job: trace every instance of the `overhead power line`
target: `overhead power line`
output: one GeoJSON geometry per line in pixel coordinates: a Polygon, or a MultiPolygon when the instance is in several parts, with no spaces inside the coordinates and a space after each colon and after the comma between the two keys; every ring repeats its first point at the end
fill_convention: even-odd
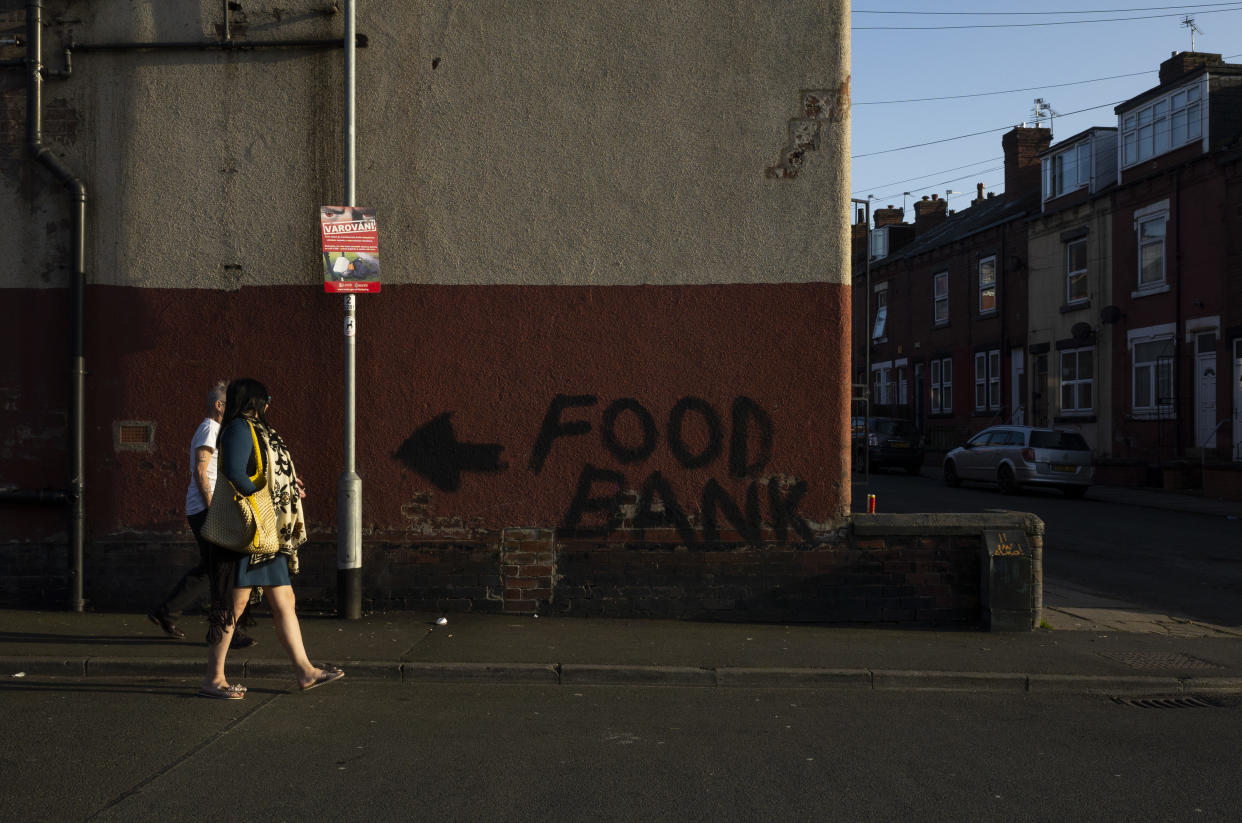
{"type": "MultiPolygon", "coordinates": [[[[1013,126],[1003,126],[971,133],[944,138],[911,145],[852,155],[850,159],[857,159],[944,143],[1007,130],[1013,126]]],[[[1101,108],[1119,105],[1125,100],[1119,100],[1111,102],[1064,113],[1062,116],[1070,116],[1101,108]]]]}
{"type": "MultiPolygon", "coordinates": [[[[996,166],[953,178],[945,179],[929,184],[922,184],[913,188],[921,190],[932,190],[964,180],[980,181],[987,175],[1003,170],[1004,166],[996,166]]],[[[882,201],[894,200],[907,192],[891,192],[886,194],[877,196],[875,200],[882,201]]]]}
{"type": "MultiPolygon", "coordinates": [[[[1018,23],[974,24],[917,26],[851,26],[851,30],[955,30],[1027,27],[1041,27],[1121,22],[1125,21],[1146,20],[1185,16],[1183,11],[1177,13],[1124,17],[1101,18],[1082,20],[1018,23]]],[[[1196,12],[1198,14],[1225,13],[1242,11],[1242,5],[1227,9],[1209,9],[1196,12]]]]}
{"type": "MultiPolygon", "coordinates": [[[[867,189],[861,189],[853,194],[860,197],[863,192],[911,183],[938,175],[1002,160],[1004,158],[998,156],[958,166],[932,172],[903,180],[889,182],[872,186],[867,189]]],[[[972,172],[968,177],[987,172],[972,172]]],[[[932,185],[941,185],[937,183],[932,185]]]]}
{"type": "Polygon", "coordinates": [[[1125,8],[1099,9],[1081,9],[1058,11],[937,11],[915,10],[875,10],[853,9],[852,14],[874,14],[914,15],[998,16],[1052,16],[1072,14],[1103,13],[1124,13],[1137,11],[1182,10],[1193,10],[1224,6],[1236,6],[1240,4],[1236,2],[1210,3],[1199,3],[1188,5],[1156,6],[1125,8]]]}
{"type": "Polygon", "coordinates": [[[940,101],[971,98],[1032,91],[1040,91],[1045,89],[1058,88],[1137,76],[1152,73],[1156,70],[1143,71],[1084,80],[1053,84],[1048,84],[1032,87],[985,92],[967,93],[957,95],[878,101],[853,101],[851,106],[874,105],[940,101]]]}
{"type": "MultiPolygon", "coordinates": [[[[1149,70],[1109,76],[1084,80],[1042,85],[1032,87],[984,92],[977,92],[931,97],[876,101],[852,101],[851,106],[898,104],[922,102],[934,102],[957,99],[968,99],[977,97],[1045,90],[1106,81],[1150,74],[1156,70],[1149,70]]],[[[1222,57],[1226,61],[1242,57],[1242,53],[1222,57]]]]}

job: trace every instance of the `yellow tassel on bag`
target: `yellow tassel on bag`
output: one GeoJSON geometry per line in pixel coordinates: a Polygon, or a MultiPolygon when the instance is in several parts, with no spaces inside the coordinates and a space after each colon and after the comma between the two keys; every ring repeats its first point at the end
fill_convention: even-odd
{"type": "Polygon", "coordinates": [[[203,536],[208,540],[227,549],[258,555],[272,555],[280,550],[280,542],[275,511],[272,500],[268,467],[265,463],[255,428],[250,424],[256,464],[256,474],[248,476],[251,482],[260,488],[252,495],[242,495],[221,476],[217,482],[217,489],[202,529],[203,536]],[[222,483],[227,486],[231,494],[220,494],[222,483]]]}
{"type": "Polygon", "coordinates": [[[256,459],[256,473],[250,477],[252,483],[260,487],[255,493],[244,498],[249,508],[248,514],[252,517],[254,526],[253,537],[248,550],[253,554],[274,554],[280,549],[279,535],[276,526],[276,516],[272,501],[270,486],[270,475],[264,463],[262,452],[254,425],[248,422],[252,436],[252,442],[256,459]]]}

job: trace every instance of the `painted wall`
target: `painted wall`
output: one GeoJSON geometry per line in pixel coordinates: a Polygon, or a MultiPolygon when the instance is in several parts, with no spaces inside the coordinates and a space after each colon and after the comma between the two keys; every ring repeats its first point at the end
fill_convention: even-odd
{"type": "Polygon", "coordinates": [[[1233,402],[1222,366],[1231,362],[1222,317],[1226,317],[1227,247],[1219,241],[1226,236],[1228,205],[1226,199],[1228,188],[1216,158],[1205,156],[1171,171],[1129,181],[1118,189],[1114,199],[1113,220],[1114,298],[1123,315],[1114,329],[1114,372],[1121,377],[1113,383],[1114,427],[1128,451],[1123,456],[1145,460],[1164,460],[1198,454],[1195,433],[1196,401],[1194,373],[1196,369],[1195,334],[1208,331],[1216,333],[1216,419],[1228,419],[1233,402]],[[1133,356],[1128,341],[1132,331],[1169,326],[1175,342],[1173,410],[1160,419],[1139,419],[1133,412],[1133,356]],[[1138,290],[1139,255],[1134,213],[1157,204],[1166,204],[1165,288],[1146,293],[1138,290]]]}
{"type": "MultiPolygon", "coordinates": [[[[455,3],[361,3],[357,28],[370,42],[358,55],[358,200],[379,212],[383,292],[358,299],[358,423],[365,540],[460,537],[511,527],[607,530],[616,504],[676,526],[668,511],[685,512],[681,540],[704,539],[702,511],[748,513],[756,499],[768,541],[797,542],[840,519],[848,508],[848,3],[759,2],[455,3]]],[[[88,185],[87,490],[90,537],[185,533],[182,513],[191,435],[207,388],[215,379],[247,375],[266,381],[275,398],[271,413],[307,481],[313,534],[332,532],[342,455],[342,300],[323,293],[316,207],[342,199],[342,51],[75,51],[72,76],[45,84],[45,141],[88,185]],[[124,421],[151,425],[153,442],[126,447],[116,436],[124,421]]],[[[1,73],[0,211],[17,230],[0,234],[1,286],[0,343],[13,353],[1,370],[0,489],[65,486],[68,198],[46,172],[23,157],[24,76],[1,73]]],[[[44,61],[59,69],[64,43],[216,40],[220,4],[180,0],[157,4],[47,2],[44,61]]],[[[342,21],[317,2],[245,5],[232,18],[232,36],[247,41],[341,36],[342,21]]],[[[45,512],[9,506],[0,540],[56,540],[64,525],[45,512]]],[[[0,11],[0,36],[24,30],[24,11],[0,11]]]]}
{"type": "Polygon", "coordinates": [[[1074,205],[1049,211],[1029,223],[1029,346],[1048,348],[1039,352],[1030,352],[1026,375],[1030,390],[1033,425],[1054,425],[1072,427],[1080,431],[1098,455],[1112,455],[1114,448],[1112,437],[1112,409],[1114,373],[1111,330],[1101,322],[1101,309],[1112,304],[1112,203],[1109,195],[1074,205]],[[1060,381],[1060,358],[1058,343],[1063,347],[1094,347],[1093,372],[1094,413],[1085,419],[1066,417],[1061,410],[1060,381]],[[1061,238],[1064,233],[1075,234],[1084,230],[1087,253],[1087,299],[1084,303],[1067,304],[1066,241],[1061,238]],[[1037,384],[1036,361],[1041,356],[1048,357],[1047,420],[1036,420],[1034,394],[1045,389],[1037,384]],[[1091,326],[1094,335],[1080,343],[1073,342],[1072,328],[1080,322],[1091,326]]]}

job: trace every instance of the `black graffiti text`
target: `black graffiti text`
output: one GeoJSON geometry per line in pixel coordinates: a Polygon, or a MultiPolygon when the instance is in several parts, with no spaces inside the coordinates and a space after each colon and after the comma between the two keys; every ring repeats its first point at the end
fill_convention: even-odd
{"type": "MultiPolygon", "coordinates": [[[[718,462],[728,448],[728,475],[735,479],[752,478],[740,503],[713,477],[704,484],[700,497],[697,529],[663,472],[649,472],[638,491],[635,503],[624,472],[587,463],[580,472],[577,487],[560,527],[583,537],[605,536],[624,527],[638,530],[672,527],[687,545],[718,542],[722,520],[748,542],[760,542],[763,532],[762,509],[766,509],[774,540],[787,543],[791,529],[802,541],[812,541],[815,533],[796,510],[807,489],[806,482],[758,478],[771,459],[775,431],[769,414],[753,399],[738,395],[731,405],[728,423],[713,405],[700,397],[686,396],[677,401],[662,424],[637,398],[621,398],[606,406],[599,419],[598,436],[607,453],[621,466],[640,465],[651,458],[663,440],[680,467],[689,470],[708,468],[718,462]],[[628,503],[635,508],[628,523],[624,511],[628,503]],[[584,519],[597,525],[583,526],[584,519]]],[[[534,443],[528,465],[536,476],[542,471],[558,440],[590,435],[596,427],[574,411],[595,408],[600,402],[596,395],[559,395],[552,399],[534,443]]]]}

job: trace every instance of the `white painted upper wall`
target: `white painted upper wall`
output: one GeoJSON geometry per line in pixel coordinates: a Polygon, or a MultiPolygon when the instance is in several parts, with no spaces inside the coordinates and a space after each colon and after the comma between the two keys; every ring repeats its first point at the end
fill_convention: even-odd
{"type": "MultiPolygon", "coordinates": [[[[848,282],[849,2],[797,0],[776,5],[760,0],[631,0],[594,4],[564,0],[501,2],[358,2],[358,30],[371,44],[358,52],[357,204],[378,209],[383,283],[577,285],[848,282]],[[809,147],[794,178],[774,179],[808,91],[826,91],[829,110],[803,124],[809,147]]],[[[77,112],[76,134],[47,142],[83,179],[91,193],[87,268],[91,283],[168,288],[217,288],[285,284],[321,285],[317,206],[342,200],[342,50],[75,53],[72,78],[45,84],[45,103],[77,112]]],[[[50,24],[44,36],[45,62],[56,69],[64,42],[215,39],[221,4],[183,0],[154,4],[47,2],[50,24]]],[[[15,215],[21,231],[0,237],[0,258],[33,261],[0,276],[6,287],[56,287],[64,284],[68,198],[51,176],[37,167],[24,170],[34,186],[0,177],[0,209],[15,215]]],[[[323,0],[286,0],[245,6],[233,19],[234,36],[250,40],[340,36],[343,17],[322,15],[323,0]]]]}

